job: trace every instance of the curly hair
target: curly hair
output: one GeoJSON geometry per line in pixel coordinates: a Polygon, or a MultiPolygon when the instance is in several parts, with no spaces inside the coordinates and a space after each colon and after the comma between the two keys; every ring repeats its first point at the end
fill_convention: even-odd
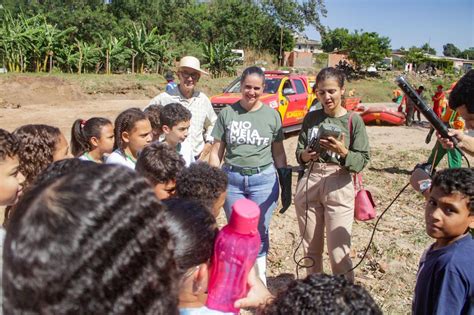
{"type": "Polygon", "coordinates": [[[161,134],[160,113],[163,107],[162,105],[151,105],[144,109],[145,116],[146,115],[150,122],[154,135],[155,139],[156,138],[161,134]]]}
{"type": "Polygon", "coordinates": [[[175,251],[174,255],[180,277],[189,269],[209,261],[213,253],[214,243],[217,236],[218,230],[216,221],[214,217],[205,207],[201,202],[179,198],[171,198],[163,201],[167,208],[166,215],[166,219],[170,228],[170,232],[175,240],[175,251]]]}
{"type": "Polygon", "coordinates": [[[179,123],[182,122],[190,121],[192,116],[191,112],[187,108],[182,105],[178,103],[170,103],[162,108],[160,112],[160,121],[161,129],[163,126],[167,126],[171,128],[179,123]]]}
{"type": "Polygon", "coordinates": [[[131,132],[135,126],[136,122],[142,120],[146,120],[148,119],[144,112],[137,108],[129,108],[119,114],[115,120],[114,125],[114,150],[118,149],[123,150],[123,143],[122,136],[123,132],[131,132]]]}
{"type": "Polygon", "coordinates": [[[185,162],[181,156],[171,147],[164,143],[155,142],[143,149],[138,157],[135,169],[138,173],[147,178],[152,185],[156,185],[160,183],[166,183],[176,179],[177,175],[185,166],[185,162]]]}
{"type": "Polygon", "coordinates": [[[347,280],[341,275],[337,276],[322,274],[312,274],[302,280],[294,280],[285,291],[279,293],[273,302],[265,307],[264,314],[322,314],[375,314],[382,314],[381,310],[367,291],[362,287],[352,283],[347,280]]]}
{"type": "Polygon", "coordinates": [[[15,136],[11,133],[5,130],[0,128],[0,160],[4,160],[8,157],[12,158],[13,157],[17,155],[19,151],[19,142],[16,136],[15,136]]]}
{"type": "Polygon", "coordinates": [[[465,196],[469,199],[468,205],[471,215],[474,215],[474,168],[453,168],[451,169],[445,169],[440,171],[436,173],[432,181],[431,190],[435,187],[439,187],[447,194],[451,194],[456,192],[461,194],[465,196]]]}
{"type": "Polygon", "coordinates": [[[112,123],[109,119],[101,117],[92,117],[86,121],[81,119],[77,119],[73,124],[71,131],[71,150],[72,154],[76,157],[80,156],[86,152],[93,150],[90,140],[93,136],[98,139],[101,137],[102,127],[108,125],[112,125],[112,123]]]}
{"type": "Polygon", "coordinates": [[[177,273],[173,255],[174,243],[166,223],[162,204],[158,201],[148,183],[134,172],[121,166],[93,164],[86,171],[68,174],[51,183],[43,183],[26,193],[12,217],[4,245],[4,276],[3,280],[4,298],[4,312],[8,314],[177,314],[177,273]]]}
{"type": "Polygon", "coordinates": [[[24,188],[27,188],[34,180],[36,176],[46,168],[49,164],[53,162],[53,157],[55,149],[60,140],[61,132],[59,128],[47,125],[39,124],[29,124],[21,127],[14,131],[14,135],[18,138],[20,144],[19,157],[20,163],[19,170],[25,177],[24,188]]]}
{"type": "Polygon", "coordinates": [[[226,173],[220,169],[212,166],[207,163],[200,161],[193,163],[188,167],[182,170],[178,175],[176,181],[176,190],[177,196],[201,201],[206,204],[213,204],[220,195],[227,190],[228,179],[226,173]]]}
{"type": "Polygon", "coordinates": [[[455,86],[452,90],[449,97],[449,106],[454,110],[461,106],[465,105],[469,113],[474,113],[474,69],[471,69],[457,82],[455,86]]]}

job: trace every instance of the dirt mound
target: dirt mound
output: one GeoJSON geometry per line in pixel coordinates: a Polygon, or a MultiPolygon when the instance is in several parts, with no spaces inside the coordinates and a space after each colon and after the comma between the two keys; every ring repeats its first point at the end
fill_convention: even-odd
{"type": "Polygon", "coordinates": [[[56,104],[62,102],[84,100],[88,99],[88,95],[84,93],[80,87],[58,77],[49,77],[45,76],[40,79],[35,77],[18,75],[9,75],[8,77],[0,78],[0,84],[2,88],[0,91],[0,97],[5,103],[10,104],[26,105],[35,104],[56,104]]]}

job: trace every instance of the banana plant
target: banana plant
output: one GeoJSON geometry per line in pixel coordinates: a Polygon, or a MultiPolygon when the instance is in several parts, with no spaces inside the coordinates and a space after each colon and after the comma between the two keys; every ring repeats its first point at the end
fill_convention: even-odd
{"type": "Polygon", "coordinates": [[[205,61],[204,64],[209,70],[211,76],[216,77],[221,77],[225,75],[232,76],[236,74],[236,67],[239,61],[238,59],[239,57],[232,52],[232,48],[235,47],[233,43],[218,42],[217,44],[210,43],[207,45],[203,45],[203,56],[205,61]]]}
{"type": "Polygon", "coordinates": [[[103,62],[105,66],[105,73],[110,74],[114,69],[118,69],[119,67],[127,64],[129,59],[132,54],[132,50],[126,46],[127,41],[127,37],[122,37],[118,38],[114,36],[109,36],[108,38],[104,38],[99,35],[101,41],[100,48],[100,56],[101,62],[103,62]]]}
{"type": "Polygon", "coordinates": [[[137,64],[140,73],[143,73],[146,65],[153,64],[153,60],[156,60],[160,50],[160,37],[157,33],[157,29],[155,26],[149,33],[143,23],[138,26],[135,24],[133,25],[133,29],[127,33],[128,38],[129,42],[129,47],[132,52],[132,73],[136,72],[135,71],[135,64],[137,64]]]}
{"type": "Polygon", "coordinates": [[[87,70],[91,69],[96,66],[99,61],[99,48],[94,43],[90,44],[86,42],[75,39],[78,50],[77,67],[77,73],[79,74],[88,72],[87,70]]]}

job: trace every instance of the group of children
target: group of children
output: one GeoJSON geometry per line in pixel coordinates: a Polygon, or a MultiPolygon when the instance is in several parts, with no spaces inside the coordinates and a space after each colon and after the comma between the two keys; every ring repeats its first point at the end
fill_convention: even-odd
{"type": "MultiPolygon", "coordinates": [[[[25,125],[10,133],[0,128],[0,205],[9,206],[5,220],[6,234],[3,257],[3,297],[5,313],[92,313],[97,314],[154,313],[209,314],[215,312],[204,307],[210,263],[217,231],[216,218],[226,198],[227,176],[223,171],[204,162],[196,162],[185,142],[191,119],[191,113],[179,103],[165,106],[150,106],[143,111],[137,108],[128,109],[119,114],[114,123],[105,118],[78,119],[73,124],[71,134],[71,156],[66,139],[58,128],[45,125],[25,125]]],[[[467,230],[474,228],[474,169],[461,168],[441,171],[434,177],[425,212],[427,233],[437,241],[422,255],[413,304],[414,314],[472,314],[474,298],[474,241],[467,230]]],[[[380,309],[364,289],[339,277],[313,275],[304,280],[297,280],[285,291],[274,297],[250,275],[250,295],[238,303],[242,306],[265,305],[266,314],[312,313],[348,313],[381,314],[380,309]]]]}

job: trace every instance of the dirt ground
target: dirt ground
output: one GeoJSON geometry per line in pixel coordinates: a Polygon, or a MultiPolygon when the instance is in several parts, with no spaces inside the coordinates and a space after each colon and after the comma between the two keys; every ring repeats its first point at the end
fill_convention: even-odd
{"type": "MultiPolygon", "coordinates": [[[[408,187],[382,218],[377,228],[372,245],[365,260],[355,271],[356,281],[368,289],[386,314],[409,314],[419,257],[431,241],[424,232],[423,199],[408,187]]],[[[118,113],[129,107],[143,108],[151,98],[144,95],[119,94],[95,95],[84,93],[80,87],[57,78],[51,77],[34,78],[30,76],[11,78],[7,80],[0,78],[0,128],[12,131],[23,124],[42,123],[58,126],[69,139],[70,127],[75,119],[102,116],[113,120],[118,113]]],[[[377,210],[379,215],[408,181],[409,175],[415,164],[426,160],[434,143],[425,144],[424,140],[428,130],[426,124],[410,127],[367,126],[371,148],[371,162],[364,172],[364,181],[366,186],[373,194],[377,204],[377,210]]],[[[270,289],[274,292],[282,289],[296,276],[293,255],[300,238],[293,205],[285,214],[275,213],[271,226],[271,249],[268,258],[269,262],[268,281],[270,289]]],[[[375,222],[354,222],[352,258],[354,262],[358,262],[370,238],[375,222]]],[[[294,155],[298,134],[291,134],[284,142],[289,164],[297,167],[294,155]]],[[[296,254],[296,259],[302,258],[301,248],[296,254]]],[[[326,258],[326,271],[331,272],[326,258]]],[[[305,270],[299,270],[300,277],[305,274],[305,270]]],[[[296,185],[296,173],[293,174],[294,185],[296,185]]],[[[442,162],[441,166],[445,166],[447,162],[442,162]]],[[[220,218],[221,224],[225,220],[220,218]]]]}

